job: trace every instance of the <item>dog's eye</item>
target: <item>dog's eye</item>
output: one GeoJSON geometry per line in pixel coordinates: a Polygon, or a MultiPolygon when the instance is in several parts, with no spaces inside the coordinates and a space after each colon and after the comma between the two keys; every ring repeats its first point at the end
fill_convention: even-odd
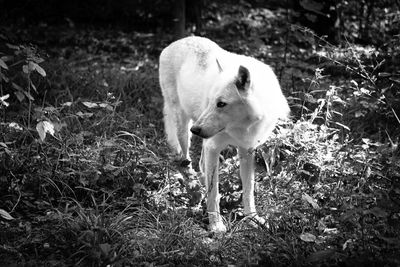
{"type": "Polygon", "coordinates": [[[217,106],[218,108],[222,108],[226,106],[227,104],[227,103],[220,101],[218,103],[217,101],[217,106]]]}

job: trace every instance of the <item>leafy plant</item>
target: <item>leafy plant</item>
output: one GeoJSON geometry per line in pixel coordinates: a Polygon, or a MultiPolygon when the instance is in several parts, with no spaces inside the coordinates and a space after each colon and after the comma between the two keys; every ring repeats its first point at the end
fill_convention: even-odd
{"type": "Polygon", "coordinates": [[[1,52],[0,66],[3,70],[0,74],[0,80],[2,84],[2,95],[6,92],[12,92],[19,101],[20,102],[27,100],[29,104],[29,113],[31,112],[32,102],[34,99],[33,92],[37,94],[38,92],[36,81],[39,81],[32,75],[35,73],[39,74],[42,78],[46,76],[46,72],[39,64],[45,60],[40,55],[35,47],[20,45],[14,45],[7,43],[4,48],[7,52],[1,52]]]}
{"type": "Polygon", "coordinates": [[[100,266],[113,263],[119,259],[121,251],[121,241],[125,239],[122,231],[121,231],[125,221],[129,220],[131,217],[123,212],[114,216],[110,216],[111,206],[107,202],[107,198],[103,198],[103,202],[98,204],[96,199],[91,195],[91,203],[92,208],[85,208],[77,201],[72,201],[70,206],[65,210],[57,212],[61,226],[58,231],[64,237],[63,241],[65,242],[64,246],[68,248],[68,257],[76,264],[89,264],[95,266],[100,266]]]}

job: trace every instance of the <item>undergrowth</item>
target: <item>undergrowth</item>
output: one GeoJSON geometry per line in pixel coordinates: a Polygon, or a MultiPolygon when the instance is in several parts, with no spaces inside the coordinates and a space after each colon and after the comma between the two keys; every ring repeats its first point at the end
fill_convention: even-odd
{"type": "Polygon", "coordinates": [[[372,264],[399,265],[398,253],[399,245],[400,167],[398,143],[398,83],[392,80],[396,77],[374,53],[367,53],[350,44],[342,57],[339,48],[326,46],[319,50],[320,65],[298,66],[289,60],[283,71],[281,83],[292,109],[292,117],[279,125],[269,141],[257,151],[257,209],[269,222],[255,229],[243,214],[241,203],[241,186],[238,177],[238,159],[233,149],[223,153],[225,160],[221,165],[221,206],[228,229],[227,234],[215,236],[206,231],[207,217],[203,207],[191,207],[178,170],[170,161],[162,130],[162,100],[157,81],[157,58],[148,54],[142,58],[138,52],[128,61],[120,61],[115,54],[102,52],[95,57],[83,48],[72,56],[56,59],[42,55],[35,47],[7,45],[0,53],[1,138],[0,143],[0,253],[5,264],[27,265],[136,266],[174,265],[303,266],[349,266],[372,264]]]}

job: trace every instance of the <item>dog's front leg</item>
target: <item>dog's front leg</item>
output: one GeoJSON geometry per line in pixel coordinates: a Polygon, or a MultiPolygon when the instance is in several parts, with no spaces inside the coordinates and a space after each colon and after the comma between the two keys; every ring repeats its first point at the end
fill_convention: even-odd
{"type": "Polygon", "coordinates": [[[243,193],[243,202],[245,215],[249,215],[256,214],[256,211],[254,197],[254,151],[248,151],[247,149],[239,148],[240,166],[240,176],[242,181],[243,193]]]}
{"type": "Polygon", "coordinates": [[[243,198],[242,196],[243,201],[244,211],[245,215],[250,217],[260,224],[264,224],[265,220],[257,215],[257,212],[255,206],[254,194],[255,184],[254,164],[255,154],[254,150],[248,150],[243,148],[239,148],[240,166],[240,176],[242,181],[243,193],[243,198]]]}
{"type": "Polygon", "coordinates": [[[204,172],[205,176],[205,182],[207,198],[207,209],[209,221],[209,227],[210,231],[215,232],[225,232],[226,228],[223,222],[222,216],[220,214],[220,210],[219,203],[220,199],[219,190],[219,179],[218,175],[219,163],[219,155],[220,149],[215,148],[213,145],[206,141],[203,144],[202,155],[202,159],[201,166],[204,172]]]}

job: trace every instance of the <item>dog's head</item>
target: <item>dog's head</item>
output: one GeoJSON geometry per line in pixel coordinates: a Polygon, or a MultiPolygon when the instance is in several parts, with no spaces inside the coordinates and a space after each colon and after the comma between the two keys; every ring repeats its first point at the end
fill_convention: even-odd
{"type": "Polygon", "coordinates": [[[255,123],[263,118],[264,114],[263,110],[260,106],[259,102],[255,99],[252,76],[248,68],[242,65],[234,69],[230,68],[223,71],[218,61],[217,62],[219,72],[218,76],[208,98],[208,105],[197,120],[190,129],[192,133],[204,138],[209,138],[221,132],[225,132],[229,134],[233,131],[249,129],[255,123]]]}

